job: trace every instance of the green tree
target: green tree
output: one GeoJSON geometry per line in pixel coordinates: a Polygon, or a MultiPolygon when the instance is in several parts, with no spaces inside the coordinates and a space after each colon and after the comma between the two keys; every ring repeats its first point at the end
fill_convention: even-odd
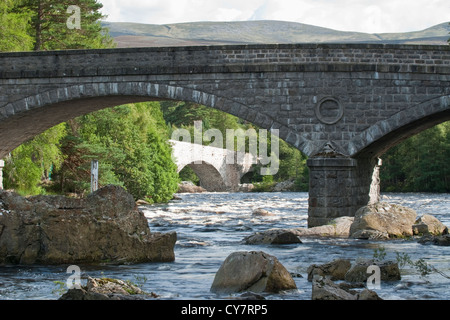
{"type": "Polygon", "coordinates": [[[80,49],[87,49],[108,48],[113,46],[113,42],[108,33],[107,30],[103,29],[100,22],[104,17],[99,10],[104,6],[96,0],[19,0],[14,11],[19,12],[31,12],[31,22],[28,29],[29,34],[34,38],[34,51],[49,50],[80,49]],[[68,28],[67,22],[73,13],[68,11],[69,6],[77,6],[80,10],[80,29],[76,28],[72,29],[68,28]]]}
{"type": "Polygon", "coordinates": [[[14,1],[10,0],[0,0],[0,51],[27,51],[31,49],[33,40],[31,36],[27,32],[28,24],[31,18],[31,11],[26,10],[19,12],[13,12],[14,6],[14,1]]]}
{"type": "Polygon", "coordinates": [[[450,169],[448,165],[448,160],[450,156],[450,122],[446,122],[425,131],[408,139],[401,144],[388,151],[383,157],[383,165],[381,171],[381,175],[382,191],[388,191],[425,192],[450,192],[450,169]]]}
{"type": "Polygon", "coordinates": [[[89,187],[89,164],[92,159],[98,159],[100,165],[99,179],[100,185],[112,184],[121,185],[137,199],[144,199],[155,202],[164,202],[170,200],[178,187],[178,176],[175,165],[171,157],[171,148],[167,142],[168,138],[167,128],[157,102],[132,104],[106,109],[80,117],[71,122],[71,134],[65,138],[66,149],[71,156],[59,172],[63,191],[86,192],[89,187]],[[74,169],[73,163],[77,163],[74,169]]]}
{"type": "Polygon", "coordinates": [[[65,124],[61,124],[52,128],[37,136],[30,141],[20,146],[6,158],[5,175],[5,187],[16,189],[19,193],[26,194],[37,194],[45,192],[40,183],[44,180],[51,178],[52,171],[57,169],[61,166],[63,159],[60,149],[60,141],[66,133],[66,129],[65,124]]]}

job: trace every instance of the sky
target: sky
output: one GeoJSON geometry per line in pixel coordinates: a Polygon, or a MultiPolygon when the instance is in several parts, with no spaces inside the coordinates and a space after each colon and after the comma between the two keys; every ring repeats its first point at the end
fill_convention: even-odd
{"type": "Polygon", "coordinates": [[[277,20],[304,23],[344,31],[353,31],[371,33],[382,33],[420,31],[437,24],[450,21],[450,0],[445,0],[98,0],[103,6],[102,12],[109,16],[105,21],[116,22],[130,22],[152,24],[165,24],[206,21],[240,21],[263,20],[277,20]]]}

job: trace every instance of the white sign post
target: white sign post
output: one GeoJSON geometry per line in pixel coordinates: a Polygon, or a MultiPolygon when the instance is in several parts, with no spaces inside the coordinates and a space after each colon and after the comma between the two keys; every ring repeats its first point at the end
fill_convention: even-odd
{"type": "Polygon", "coordinates": [[[91,163],[91,193],[92,193],[98,190],[98,160],[93,160],[91,163]]]}
{"type": "Polygon", "coordinates": [[[5,164],[3,160],[0,160],[0,190],[3,189],[3,169],[5,164]]]}

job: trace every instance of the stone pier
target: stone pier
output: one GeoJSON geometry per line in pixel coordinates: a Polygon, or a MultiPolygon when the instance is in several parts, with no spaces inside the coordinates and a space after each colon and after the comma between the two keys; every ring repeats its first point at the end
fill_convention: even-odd
{"type": "Polygon", "coordinates": [[[379,168],[381,165],[381,159],[368,159],[362,158],[358,159],[341,157],[332,158],[320,157],[309,159],[307,164],[310,170],[309,209],[308,227],[313,227],[326,224],[335,218],[343,216],[354,216],[357,210],[363,206],[378,201],[380,197],[379,178],[379,168]]]}

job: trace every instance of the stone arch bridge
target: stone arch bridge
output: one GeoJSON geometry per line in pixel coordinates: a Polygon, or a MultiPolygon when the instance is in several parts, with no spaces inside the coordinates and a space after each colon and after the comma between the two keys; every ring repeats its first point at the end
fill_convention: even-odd
{"type": "Polygon", "coordinates": [[[196,174],[200,181],[200,186],[208,191],[215,192],[234,192],[238,191],[241,178],[252,169],[252,165],[258,163],[256,157],[249,153],[244,153],[241,158],[237,152],[225,149],[179,141],[171,140],[169,142],[172,146],[173,151],[172,155],[177,167],[178,173],[186,166],[190,167],[196,174]],[[232,161],[226,161],[231,158],[232,161]]]}
{"type": "Polygon", "coordinates": [[[279,129],[280,137],[309,156],[310,177],[309,226],[324,224],[334,217],[354,214],[358,208],[377,199],[379,192],[377,185],[378,157],[395,144],[425,129],[450,119],[450,46],[359,44],[273,44],[267,45],[244,45],[61,51],[0,54],[0,159],[24,142],[52,126],[77,116],[104,108],[132,102],[169,99],[194,102],[230,113],[265,129],[279,129]]]}

